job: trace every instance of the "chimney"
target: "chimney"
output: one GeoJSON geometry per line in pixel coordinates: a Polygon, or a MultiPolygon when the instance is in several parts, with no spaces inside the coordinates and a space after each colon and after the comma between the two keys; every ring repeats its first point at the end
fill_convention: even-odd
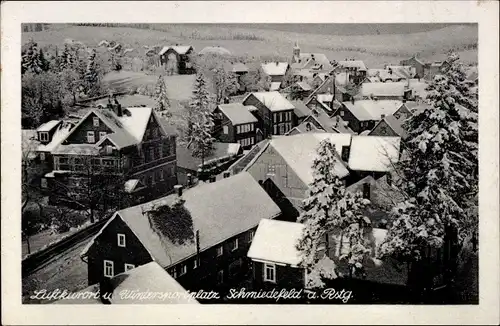
{"type": "Polygon", "coordinates": [[[353,96],[351,96],[351,101],[353,105],[355,102],[355,100],[353,96]]]}
{"type": "Polygon", "coordinates": [[[216,176],[210,176],[209,181],[210,183],[214,183],[216,180],[216,176]]]}
{"type": "Polygon", "coordinates": [[[381,114],[381,120],[385,118],[385,114],[381,114]]]}
{"type": "Polygon", "coordinates": [[[226,178],[230,177],[230,172],[227,171],[223,173],[223,177],[226,178]]]}
{"type": "Polygon", "coordinates": [[[191,173],[188,173],[187,176],[187,185],[190,186],[192,185],[192,181],[193,182],[191,173]]]}
{"type": "Polygon", "coordinates": [[[181,185],[176,185],[175,184],[174,189],[176,192],[178,197],[182,197],[183,190],[183,186],[181,185]]]}
{"type": "Polygon", "coordinates": [[[118,101],[116,97],[116,95],[113,96],[114,102],[114,104],[112,104],[113,110],[117,116],[121,117],[123,114],[122,108],[120,103],[118,101]]]}
{"type": "Polygon", "coordinates": [[[345,146],[342,146],[341,157],[341,159],[345,162],[347,162],[349,158],[350,152],[350,148],[351,147],[343,145],[345,146]]]}
{"type": "Polygon", "coordinates": [[[370,199],[370,182],[369,184],[368,182],[363,184],[363,198],[368,199],[370,199]]]}
{"type": "Polygon", "coordinates": [[[103,304],[111,304],[110,299],[112,297],[113,291],[113,287],[111,281],[111,279],[107,277],[103,277],[100,281],[99,284],[99,295],[100,299],[103,304]]]}

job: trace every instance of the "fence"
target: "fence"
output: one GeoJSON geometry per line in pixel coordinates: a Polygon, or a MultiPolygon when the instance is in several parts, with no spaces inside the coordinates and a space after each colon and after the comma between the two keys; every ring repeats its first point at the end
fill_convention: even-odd
{"type": "Polygon", "coordinates": [[[37,252],[30,255],[22,260],[22,277],[24,278],[28,276],[53,258],[69,249],[78,243],[96,234],[110,218],[108,217],[93,224],[67,237],[62,240],[47,247],[37,252]]]}

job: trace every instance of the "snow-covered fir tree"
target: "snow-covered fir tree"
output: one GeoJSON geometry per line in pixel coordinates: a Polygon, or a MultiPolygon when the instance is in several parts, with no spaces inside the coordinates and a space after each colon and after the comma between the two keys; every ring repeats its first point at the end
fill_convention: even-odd
{"type": "Polygon", "coordinates": [[[40,53],[38,48],[38,44],[32,40],[28,44],[26,50],[22,55],[21,68],[23,74],[28,71],[37,74],[41,73],[43,70],[43,65],[40,59],[40,53]]]}
{"type": "Polygon", "coordinates": [[[75,59],[74,54],[69,44],[65,44],[59,60],[59,69],[62,70],[69,68],[73,68],[75,64],[75,59]]]}
{"type": "Polygon", "coordinates": [[[363,210],[368,201],[362,198],[361,194],[351,194],[345,190],[345,186],[335,173],[335,166],[338,161],[334,145],[327,138],[320,143],[317,152],[318,156],[313,162],[313,180],[309,187],[307,198],[303,202],[303,212],[296,221],[305,225],[304,232],[297,246],[302,255],[302,265],[308,272],[308,286],[315,287],[325,286],[321,278],[336,278],[338,275],[335,269],[335,264],[328,256],[328,247],[326,254],[322,253],[320,248],[328,244],[329,238],[335,231],[339,232],[342,238],[349,239],[349,246],[343,250],[341,260],[346,259],[350,276],[362,274],[363,270],[363,260],[367,251],[365,247],[363,233],[366,226],[370,225],[370,220],[363,215],[363,210]]]}
{"type": "Polygon", "coordinates": [[[46,72],[49,71],[50,67],[50,63],[45,57],[44,53],[42,49],[40,49],[39,52],[40,68],[41,66],[42,71],[46,72]]]}
{"type": "Polygon", "coordinates": [[[96,55],[96,50],[92,49],[89,54],[87,62],[87,64],[84,76],[85,84],[85,91],[88,95],[92,95],[94,92],[99,82],[99,75],[97,70],[96,55]]]}
{"type": "Polygon", "coordinates": [[[164,77],[160,75],[156,84],[155,89],[155,104],[154,108],[161,116],[165,117],[169,117],[171,114],[169,110],[170,107],[170,103],[167,94],[167,89],[164,77]]]}
{"type": "MultiPolygon", "coordinates": [[[[395,167],[402,180],[401,189],[408,199],[394,207],[391,213],[393,220],[387,237],[380,249],[381,256],[394,256],[410,262],[417,262],[427,257],[428,248],[443,248],[445,242],[450,241],[457,230],[459,235],[459,244],[463,244],[464,236],[470,229],[470,219],[477,221],[477,216],[469,216],[474,210],[470,209],[478,190],[477,133],[477,103],[465,85],[465,75],[456,55],[452,53],[448,58],[447,63],[441,74],[436,76],[429,87],[427,99],[431,107],[415,114],[403,125],[410,136],[403,142],[404,148],[403,155],[395,167]]],[[[453,256],[447,264],[452,270],[455,264],[453,256]]]]}
{"type": "Polygon", "coordinates": [[[213,117],[211,111],[212,102],[208,91],[205,76],[200,71],[196,77],[193,89],[193,94],[189,103],[188,110],[188,129],[186,133],[186,141],[188,148],[192,149],[194,156],[202,158],[202,165],[206,156],[210,155],[213,149],[213,143],[215,140],[211,134],[214,126],[213,117]]]}

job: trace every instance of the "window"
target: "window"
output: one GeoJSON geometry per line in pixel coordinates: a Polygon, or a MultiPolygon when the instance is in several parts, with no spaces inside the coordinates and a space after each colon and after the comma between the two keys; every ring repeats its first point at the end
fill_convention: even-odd
{"type": "Polygon", "coordinates": [[[170,270],[169,274],[170,272],[170,274],[173,278],[177,278],[177,271],[176,267],[174,267],[170,270]]]}
{"type": "Polygon", "coordinates": [[[277,113],[274,113],[273,116],[273,121],[274,123],[278,122],[277,119],[277,113]]]}
{"type": "Polygon", "coordinates": [[[149,150],[149,154],[151,161],[154,161],[155,160],[155,156],[154,149],[152,148],[150,149],[149,150]]]}
{"type": "Polygon", "coordinates": [[[392,115],[397,119],[399,119],[401,117],[399,112],[397,112],[392,115]]]}
{"type": "Polygon", "coordinates": [[[276,282],[276,266],[273,264],[264,264],[264,281],[271,282],[276,282]]]}
{"type": "Polygon", "coordinates": [[[93,126],[95,127],[99,127],[99,118],[97,117],[93,117],[93,126]]]}
{"type": "Polygon", "coordinates": [[[92,144],[93,143],[95,142],[94,131],[87,131],[87,142],[92,144]]]}
{"type": "Polygon", "coordinates": [[[181,276],[187,273],[187,266],[188,265],[184,264],[182,266],[181,264],[179,276],[181,276]]]}
{"type": "Polygon", "coordinates": [[[134,266],[136,265],[125,263],[124,267],[124,271],[127,272],[130,270],[131,270],[136,267],[134,266]]]}
{"type": "Polygon", "coordinates": [[[276,170],[276,169],[275,165],[269,164],[268,167],[268,173],[266,174],[275,174],[276,170]]]}
{"type": "Polygon", "coordinates": [[[222,256],[223,254],[223,247],[221,244],[218,248],[217,246],[217,257],[222,256]]]}
{"type": "Polygon", "coordinates": [[[154,128],[153,131],[153,137],[156,138],[158,137],[158,132],[157,128],[154,128]]]}
{"type": "Polygon", "coordinates": [[[249,232],[249,242],[250,244],[253,240],[255,233],[255,231],[253,230],[249,232]]]}
{"type": "Polygon", "coordinates": [[[198,260],[196,257],[193,262],[193,269],[199,268],[198,267],[198,260]]]}
{"type": "Polygon", "coordinates": [[[250,140],[250,145],[254,145],[254,137],[251,137],[250,140]]]}
{"type": "Polygon", "coordinates": [[[159,172],[159,180],[163,181],[164,179],[164,173],[163,169],[160,169],[159,172]]]}
{"type": "Polygon", "coordinates": [[[113,261],[105,260],[104,261],[104,276],[106,277],[110,277],[110,278],[114,276],[114,266],[113,261]]]}
{"type": "Polygon", "coordinates": [[[118,235],[117,233],[118,245],[120,247],[126,247],[126,245],[125,234],[123,234],[119,233],[118,235]]]}
{"type": "Polygon", "coordinates": [[[40,139],[40,141],[45,142],[43,141],[47,141],[49,140],[49,136],[48,132],[41,132],[39,133],[40,139]]]}
{"type": "Polygon", "coordinates": [[[224,280],[224,275],[223,270],[219,270],[217,274],[217,284],[222,284],[224,280]]]}
{"type": "Polygon", "coordinates": [[[223,128],[223,133],[227,135],[229,133],[229,129],[227,125],[224,125],[223,128]]]}
{"type": "Polygon", "coordinates": [[[342,110],[340,110],[340,116],[343,117],[344,117],[344,111],[342,110]]]}
{"type": "Polygon", "coordinates": [[[40,155],[40,159],[41,161],[45,161],[46,157],[45,158],[45,153],[41,152],[40,155]]]}
{"type": "Polygon", "coordinates": [[[275,135],[278,134],[278,125],[275,124],[274,126],[274,130],[273,134],[275,135]]]}
{"type": "Polygon", "coordinates": [[[100,140],[105,137],[106,137],[107,133],[102,131],[100,132],[99,133],[99,138],[100,140]]]}
{"type": "Polygon", "coordinates": [[[41,178],[41,188],[47,188],[47,179],[45,178],[41,178]]]}
{"type": "Polygon", "coordinates": [[[234,251],[238,249],[238,240],[237,238],[235,239],[231,242],[231,250],[234,251]]]}

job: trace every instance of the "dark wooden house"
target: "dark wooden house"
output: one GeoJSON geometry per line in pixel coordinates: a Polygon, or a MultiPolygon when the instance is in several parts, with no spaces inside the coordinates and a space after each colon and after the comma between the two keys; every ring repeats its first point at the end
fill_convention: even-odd
{"type": "Polygon", "coordinates": [[[126,191],[139,200],[143,198],[153,198],[171,192],[177,183],[176,172],[176,133],[163,118],[159,117],[152,108],[140,107],[122,108],[119,103],[115,103],[89,110],[74,128],[63,138],[58,146],[52,150],[53,160],[53,171],[47,175],[48,182],[57,188],[63,185],[78,192],[79,187],[89,173],[109,176],[114,175],[125,182],[126,191]]]}
{"type": "Polygon", "coordinates": [[[305,289],[306,270],[300,266],[301,260],[300,252],[295,248],[301,236],[304,228],[303,224],[292,222],[273,220],[261,220],[255,234],[254,239],[248,252],[248,257],[252,260],[253,268],[253,287],[256,289],[270,289],[274,288],[283,289],[305,289]]]}
{"type": "Polygon", "coordinates": [[[252,111],[258,120],[258,125],[264,139],[272,135],[283,135],[285,134],[294,127],[294,105],[281,94],[278,92],[274,91],[272,92],[254,92],[246,96],[242,103],[245,106],[254,106],[257,110],[252,111]]]}
{"type": "Polygon", "coordinates": [[[177,193],[145,204],[118,211],[84,249],[81,255],[88,265],[88,283],[93,284],[133,267],[155,261],[182,285],[186,290],[223,291],[230,287],[234,287],[251,278],[250,274],[250,263],[246,256],[256,228],[260,220],[278,218],[281,213],[279,208],[268,196],[259,184],[247,173],[241,173],[213,183],[202,184],[183,191],[182,186],[177,186],[177,193]]]}
{"type": "Polygon", "coordinates": [[[195,73],[195,68],[193,64],[190,60],[190,56],[194,51],[194,47],[187,45],[178,45],[173,46],[166,46],[161,49],[159,53],[160,61],[161,65],[165,67],[169,73],[174,74],[191,74],[195,73]]]}
{"type": "Polygon", "coordinates": [[[220,142],[234,143],[238,143],[245,149],[249,148],[259,141],[256,131],[258,126],[258,119],[252,114],[250,110],[255,110],[255,107],[250,106],[245,106],[240,103],[230,103],[228,104],[219,104],[213,112],[215,128],[214,135],[220,142]]]}

